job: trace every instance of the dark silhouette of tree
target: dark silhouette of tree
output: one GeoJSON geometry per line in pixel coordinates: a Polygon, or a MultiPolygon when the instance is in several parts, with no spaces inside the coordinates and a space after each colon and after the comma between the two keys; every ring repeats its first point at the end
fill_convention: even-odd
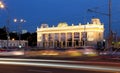
{"type": "Polygon", "coordinates": [[[21,34],[21,40],[28,40],[28,39],[31,35],[30,31],[29,33],[28,31],[27,33],[21,34]]]}
{"type": "Polygon", "coordinates": [[[4,28],[0,28],[0,39],[2,40],[6,40],[7,38],[6,27],[2,27],[4,28]]]}
{"type": "Polygon", "coordinates": [[[32,34],[28,37],[28,45],[33,47],[37,46],[37,33],[35,31],[34,33],[30,33],[32,34]]]}
{"type": "Polygon", "coordinates": [[[12,39],[14,38],[16,40],[20,39],[19,38],[17,34],[17,33],[10,32],[9,35],[11,40],[12,39]]]}

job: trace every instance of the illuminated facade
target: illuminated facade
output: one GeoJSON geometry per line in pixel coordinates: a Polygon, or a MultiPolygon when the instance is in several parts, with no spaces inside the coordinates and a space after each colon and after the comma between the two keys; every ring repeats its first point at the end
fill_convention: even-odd
{"type": "Polygon", "coordinates": [[[40,28],[37,28],[37,45],[38,47],[51,48],[61,47],[62,48],[77,47],[85,45],[94,45],[98,42],[96,41],[99,41],[103,40],[104,29],[104,25],[102,24],[98,18],[95,18],[91,20],[91,23],[88,23],[84,25],[80,24],[76,25],[73,24],[70,26],[69,27],[67,23],[59,23],[57,27],[50,27],[46,24],[42,24],[40,28]]]}

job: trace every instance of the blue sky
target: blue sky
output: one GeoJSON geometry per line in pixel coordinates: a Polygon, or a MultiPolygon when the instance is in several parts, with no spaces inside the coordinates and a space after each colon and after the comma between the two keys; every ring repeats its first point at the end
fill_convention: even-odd
{"type": "MultiPolygon", "coordinates": [[[[17,31],[18,27],[18,24],[13,22],[13,20],[14,18],[21,19],[21,18],[26,20],[28,22],[21,24],[22,29],[25,29],[31,32],[35,32],[37,27],[41,27],[39,26],[43,23],[45,23],[49,24],[49,26],[55,25],[56,27],[59,22],[67,22],[70,26],[72,23],[76,24],[80,23],[84,24],[90,21],[93,16],[96,17],[100,18],[102,23],[104,23],[105,27],[106,34],[108,30],[108,16],[102,15],[103,14],[98,14],[93,12],[89,12],[86,10],[90,9],[94,9],[99,12],[108,13],[108,0],[2,0],[5,4],[9,13],[10,17],[10,25],[9,27],[10,31],[17,31]]],[[[119,29],[120,25],[120,6],[120,0],[112,0],[112,29],[118,33],[120,33],[119,29]]],[[[0,10],[0,27],[4,26],[6,23],[7,15],[7,11],[5,10],[0,10]]]]}

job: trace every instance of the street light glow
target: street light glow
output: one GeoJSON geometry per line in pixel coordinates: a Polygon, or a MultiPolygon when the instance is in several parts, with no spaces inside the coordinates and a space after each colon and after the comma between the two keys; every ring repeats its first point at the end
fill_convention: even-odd
{"type": "Polygon", "coordinates": [[[23,18],[22,20],[21,18],[20,22],[24,22],[23,18]]]}
{"type": "Polygon", "coordinates": [[[20,22],[26,22],[26,20],[22,19],[21,18],[20,22]]]}
{"type": "Polygon", "coordinates": [[[20,23],[26,22],[26,20],[22,19],[19,20],[15,18],[13,21],[17,23],[17,22],[20,23]]]}
{"type": "Polygon", "coordinates": [[[14,19],[14,22],[17,22],[17,19],[14,19]]]}
{"type": "Polygon", "coordinates": [[[0,5],[1,8],[5,8],[5,6],[4,5],[0,5]]]}
{"type": "Polygon", "coordinates": [[[0,8],[5,8],[5,6],[0,0],[0,8]]]}

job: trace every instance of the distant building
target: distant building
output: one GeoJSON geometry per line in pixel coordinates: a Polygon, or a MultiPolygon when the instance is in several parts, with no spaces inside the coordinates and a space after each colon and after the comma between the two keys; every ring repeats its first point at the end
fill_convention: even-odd
{"type": "Polygon", "coordinates": [[[6,46],[11,47],[24,47],[28,46],[28,41],[23,40],[19,41],[20,40],[0,40],[0,47],[8,47],[6,46]]]}
{"type": "Polygon", "coordinates": [[[12,33],[17,33],[17,31],[12,31],[12,33]]]}
{"type": "MultiPolygon", "coordinates": [[[[28,32],[27,30],[21,30],[21,34],[24,34],[28,32]]],[[[19,33],[16,31],[12,31],[12,33],[19,33]]]]}
{"type": "Polygon", "coordinates": [[[42,24],[40,28],[37,28],[37,46],[39,47],[43,47],[45,48],[50,47],[48,48],[63,47],[67,48],[70,47],[77,47],[85,45],[96,45],[97,43],[97,41],[99,41],[103,40],[104,32],[104,26],[100,21],[98,18],[93,18],[91,21],[91,23],[88,23],[84,25],[81,24],[77,25],[72,24],[71,26],[68,26],[68,24],[64,22],[63,23],[59,23],[57,27],[50,27],[46,24],[42,24]]]}
{"type": "Polygon", "coordinates": [[[27,30],[22,30],[22,34],[28,33],[27,32],[27,30]]]}

